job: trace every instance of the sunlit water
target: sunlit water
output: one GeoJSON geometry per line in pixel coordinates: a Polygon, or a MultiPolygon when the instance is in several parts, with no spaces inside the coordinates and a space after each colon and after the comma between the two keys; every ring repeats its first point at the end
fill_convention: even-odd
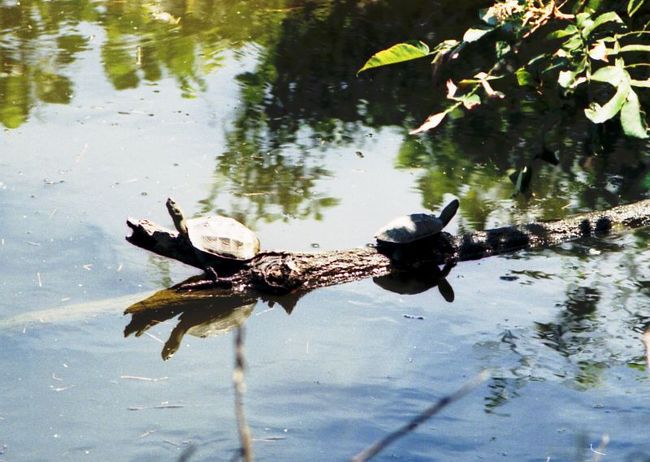
{"type": "MultiPolygon", "coordinates": [[[[515,199],[506,169],[518,163],[512,145],[524,151],[537,143],[522,130],[519,142],[488,126],[498,124],[487,116],[455,120],[437,137],[410,138],[406,133],[431,107],[407,90],[427,86],[428,76],[390,77],[387,73],[358,79],[353,75],[368,54],[422,26],[423,11],[403,11],[400,18],[381,6],[265,4],[211,3],[162,5],[71,2],[69,10],[0,3],[2,130],[0,141],[0,342],[0,460],[175,460],[193,450],[189,460],[230,460],[239,448],[234,412],[232,324],[204,325],[230,311],[209,302],[190,313],[207,322],[192,329],[189,312],[133,335],[125,308],[196,272],[126,244],[126,216],[148,218],[171,227],[163,202],[171,195],[191,214],[217,212],[234,216],[256,229],[264,248],[307,250],[355,247],[371,242],[374,230],[396,215],[440,206],[455,196],[462,208],[450,227],[452,232],[562,215],[644,198],[648,147],[618,142],[607,159],[579,157],[580,143],[566,143],[565,165],[540,167],[531,200],[515,199]],[[180,340],[167,362],[160,356],[172,337],[180,340]],[[409,111],[399,104],[424,106],[409,111]]],[[[388,292],[368,280],[306,293],[291,311],[262,300],[233,309],[237,320],[245,319],[246,378],[245,410],[258,460],[346,460],[488,367],[491,379],[381,454],[381,460],[592,460],[603,435],[610,436],[605,452],[611,460],[648,460],[650,393],[642,335],[650,319],[650,258],[648,229],[546,250],[459,264],[447,278],[456,295],[448,304],[435,288],[413,295],[388,292]]]]}

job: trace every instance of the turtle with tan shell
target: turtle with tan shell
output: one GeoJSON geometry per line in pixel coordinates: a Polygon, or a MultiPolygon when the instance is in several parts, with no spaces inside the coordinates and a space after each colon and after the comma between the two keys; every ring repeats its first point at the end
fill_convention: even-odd
{"type": "Polygon", "coordinates": [[[260,241],[254,232],[239,222],[231,218],[218,215],[186,219],[181,209],[173,199],[169,198],[166,203],[168,211],[180,236],[188,241],[194,250],[200,262],[204,265],[206,272],[216,280],[217,276],[215,270],[208,262],[216,258],[224,260],[224,263],[237,266],[249,261],[259,253],[260,247],[260,241]]]}

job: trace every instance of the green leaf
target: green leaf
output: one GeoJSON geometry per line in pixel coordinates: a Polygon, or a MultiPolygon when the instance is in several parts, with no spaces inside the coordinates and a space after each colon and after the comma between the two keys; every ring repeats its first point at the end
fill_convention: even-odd
{"type": "Polygon", "coordinates": [[[560,71],[558,77],[558,83],[561,87],[566,88],[570,87],[571,83],[574,81],[575,77],[575,73],[571,71],[560,71]]]}
{"type": "Polygon", "coordinates": [[[603,123],[617,115],[624,105],[631,90],[628,82],[622,81],[618,86],[615,95],[606,103],[602,106],[596,103],[594,103],[584,111],[587,118],[596,124],[603,123]]]}
{"type": "Polygon", "coordinates": [[[634,91],[630,90],[628,94],[625,102],[621,109],[620,119],[624,133],[629,136],[643,139],[647,139],[648,137],[647,129],[642,118],[641,109],[638,97],[634,91]]]}
{"type": "Polygon", "coordinates": [[[547,36],[547,39],[554,39],[563,38],[568,36],[575,35],[578,31],[577,27],[574,25],[570,25],[563,29],[559,30],[552,33],[547,36]]]}
{"type": "Polygon", "coordinates": [[[583,12],[576,15],[576,23],[578,27],[578,28],[583,29],[589,25],[593,24],[593,20],[591,19],[591,15],[592,16],[590,12],[583,12]]]}
{"type": "Polygon", "coordinates": [[[626,76],[626,72],[621,67],[617,66],[607,66],[599,69],[591,75],[591,80],[595,81],[608,83],[616,87],[626,76]]]}
{"type": "Polygon", "coordinates": [[[456,40],[450,39],[452,40],[446,40],[440,43],[434,47],[434,49],[428,54],[438,53],[442,53],[444,54],[455,48],[460,42],[456,40]]]}
{"type": "Polygon", "coordinates": [[[542,61],[548,58],[546,54],[541,54],[539,55],[534,57],[529,60],[527,64],[530,65],[537,64],[538,61],[542,61]]]}
{"type": "Polygon", "coordinates": [[[558,75],[558,84],[563,88],[569,88],[573,87],[576,81],[577,73],[574,71],[560,71],[558,75]]]}
{"type": "Polygon", "coordinates": [[[599,40],[594,45],[588,52],[589,57],[593,60],[597,61],[601,61],[608,62],[609,51],[604,42],[605,41],[599,40]]]}
{"type": "Polygon", "coordinates": [[[446,54],[453,50],[461,43],[456,40],[445,40],[437,45],[428,55],[434,55],[434,60],[433,58],[432,63],[439,63],[442,57],[446,54]]]}
{"type": "Polygon", "coordinates": [[[621,18],[614,11],[609,11],[601,15],[592,22],[586,21],[582,30],[582,34],[585,38],[589,36],[594,30],[600,26],[609,22],[615,22],[620,24],[624,24],[621,18]]]}
{"type": "Polygon", "coordinates": [[[630,79],[630,84],[633,86],[644,88],[650,88],[650,78],[646,80],[640,80],[630,79]]]}
{"type": "Polygon", "coordinates": [[[464,107],[468,110],[470,110],[477,106],[481,104],[481,99],[479,95],[475,94],[471,94],[469,95],[465,95],[457,99],[462,102],[464,107]]]}
{"type": "Polygon", "coordinates": [[[535,81],[531,73],[522,67],[518,69],[515,73],[517,80],[518,84],[523,87],[524,86],[535,86],[535,81]]]}
{"type": "Polygon", "coordinates": [[[562,48],[570,52],[582,49],[584,45],[583,39],[578,35],[573,35],[562,44],[562,48]]]}
{"type": "Polygon", "coordinates": [[[357,73],[357,75],[362,72],[369,69],[417,59],[430,55],[430,48],[424,43],[420,41],[410,41],[397,44],[387,49],[380,51],[372,56],[357,73]]]}
{"type": "Polygon", "coordinates": [[[501,59],[511,51],[511,47],[510,46],[507,42],[503,41],[497,41],[496,44],[496,53],[497,59],[501,60],[501,59]]]}
{"type": "Polygon", "coordinates": [[[465,33],[463,37],[463,42],[470,43],[477,41],[490,32],[494,30],[494,28],[469,28],[465,33]]]}
{"type": "Polygon", "coordinates": [[[502,75],[490,75],[482,71],[473,76],[473,78],[463,79],[459,82],[462,84],[470,84],[481,83],[485,81],[499,80],[505,77],[502,75]]]}
{"type": "Polygon", "coordinates": [[[634,44],[629,44],[631,45],[626,45],[621,47],[618,52],[650,52],[650,45],[634,44]]]}
{"type": "Polygon", "coordinates": [[[646,0],[629,0],[628,3],[627,8],[627,12],[630,17],[634,15],[643,4],[646,0]]]}

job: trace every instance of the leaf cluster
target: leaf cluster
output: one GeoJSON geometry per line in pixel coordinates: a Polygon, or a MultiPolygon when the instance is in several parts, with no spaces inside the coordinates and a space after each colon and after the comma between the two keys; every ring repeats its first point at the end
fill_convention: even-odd
{"type": "Polygon", "coordinates": [[[434,71],[457,60],[466,48],[475,43],[488,44],[494,51],[491,67],[459,81],[457,86],[451,79],[447,83],[447,103],[443,110],[430,116],[410,134],[428,131],[440,125],[450,113],[456,110],[472,110],[489,98],[503,99],[507,90],[495,91],[489,82],[509,77],[521,87],[530,89],[540,95],[559,87],[564,97],[572,97],[580,87],[586,88],[588,99],[583,109],[585,117],[595,124],[601,124],[618,117],[625,135],[637,138],[648,138],[648,130],[642,103],[637,92],[650,88],[650,80],[647,76],[650,47],[646,42],[650,34],[650,21],[639,28],[634,26],[633,16],[642,12],[646,0],[628,0],[621,11],[603,2],[541,0],[501,0],[479,12],[480,25],[467,29],[460,40],[450,39],[441,42],[432,48],[420,41],[403,42],[374,54],[357,73],[383,66],[427,57],[431,58],[434,71]],[[545,50],[529,59],[522,65],[512,66],[535,42],[532,37],[543,40],[546,46],[545,50]],[[459,85],[465,90],[458,92],[459,85]]]}

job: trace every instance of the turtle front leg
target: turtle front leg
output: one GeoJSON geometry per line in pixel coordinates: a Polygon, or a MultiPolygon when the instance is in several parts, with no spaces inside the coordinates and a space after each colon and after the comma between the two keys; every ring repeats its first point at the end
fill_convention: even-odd
{"type": "Polygon", "coordinates": [[[215,269],[211,266],[205,266],[204,270],[206,274],[215,284],[219,282],[219,278],[217,273],[215,269]]]}
{"type": "Polygon", "coordinates": [[[215,286],[219,283],[219,278],[217,273],[209,257],[205,254],[197,249],[195,249],[195,253],[199,262],[203,268],[204,272],[215,286]]]}

